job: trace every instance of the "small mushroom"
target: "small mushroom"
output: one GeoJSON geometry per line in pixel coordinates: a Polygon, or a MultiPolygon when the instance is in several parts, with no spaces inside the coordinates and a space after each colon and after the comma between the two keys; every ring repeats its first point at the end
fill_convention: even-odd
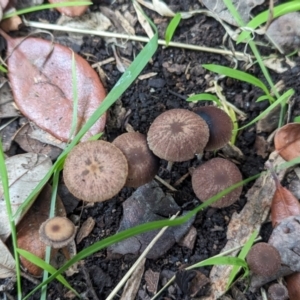
{"type": "Polygon", "coordinates": [[[140,133],[136,132],[129,132],[121,135],[116,138],[112,143],[119,148],[125,156],[127,160],[128,164],[128,176],[125,185],[131,187],[138,187],[145,184],[149,182],[153,179],[157,172],[159,168],[159,164],[158,159],[150,150],[147,144],[146,136],[140,133]]]}
{"type": "Polygon", "coordinates": [[[56,249],[65,247],[74,239],[76,231],[74,224],[68,219],[64,217],[54,217],[49,219],[42,223],[39,230],[40,240],[49,246],[56,249]]]}
{"type": "Polygon", "coordinates": [[[156,118],[151,125],[148,132],[147,139],[149,147],[155,155],[170,162],[180,162],[190,160],[197,154],[202,154],[205,147],[208,141],[209,135],[209,131],[208,126],[203,119],[193,112],[183,109],[172,109],[163,113],[156,118]]]}
{"type": "Polygon", "coordinates": [[[276,284],[272,284],[268,289],[268,299],[271,300],[287,300],[289,297],[288,291],[286,287],[285,286],[281,284],[275,283],[276,284]]]}
{"type": "Polygon", "coordinates": [[[219,108],[214,106],[204,106],[193,109],[195,110],[193,111],[206,121],[209,129],[209,139],[207,144],[205,148],[206,151],[211,151],[219,149],[226,145],[229,142],[232,135],[233,123],[228,114],[219,108]]]}
{"type": "Polygon", "coordinates": [[[289,297],[290,300],[299,300],[300,298],[300,273],[298,272],[296,272],[286,277],[285,278],[287,286],[289,297]]]}
{"type": "MultiPolygon", "coordinates": [[[[221,158],[214,158],[197,167],[194,171],[192,175],[192,186],[195,193],[198,198],[203,202],[207,200],[225,189],[241,181],[242,181],[242,176],[239,170],[236,165],[228,160],[221,158]]],[[[217,201],[210,205],[213,207],[220,208],[229,206],[239,199],[239,197],[242,191],[242,185],[221,198],[217,201]]]]}
{"type": "Polygon", "coordinates": [[[273,246],[267,243],[262,242],[256,244],[252,247],[248,253],[247,258],[247,262],[251,271],[255,274],[265,277],[270,276],[274,274],[280,269],[281,263],[281,259],[280,254],[277,249],[273,246]]]}
{"type": "Polygon", "coordinates": [[[98,202],[108,200],[117,194],[124,187],[128,173],[128,163],[123,153],[114,145],[105,141],[87,141],[79,144],[73,148],[66,159],[63,174],[65,183],[71,193],[78,198],[88,202],[98,202]]]}

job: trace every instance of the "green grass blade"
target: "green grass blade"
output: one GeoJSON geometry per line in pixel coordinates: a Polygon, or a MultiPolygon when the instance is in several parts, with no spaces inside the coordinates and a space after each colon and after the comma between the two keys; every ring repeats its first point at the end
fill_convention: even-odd
{"type": "Polygon", "coordinates": [[[58,7],[76,6],[87,5],[92,5],[93,3],[89,1],[76,1],[72,2],[63,2],[52,4],[44,4],[31,7],[23,9],[17,11],[4,14],[3,18],[1,19],[7,19],[13,16],[26,14],[29,13],[41,10],[50,9],[58,7]]]}
{"type": "Polygon", "coordinates": [[[7,69],[2,65],[0,65],[0,71],[4,73],[7,73],[7,69]]]}
{"type": "Polygon", "coordinates": [[[21,277],[20,270],[20,263],[18,254],[16,250],[17,248],[17,239],[16,226],[14,221],[13,216],[10,198],[9,187],[9,182],[5,160],[2,144],[1,137],[0,139],[0,175],[3,191],[3,195],[0,196],[1,199],[4,195],[4,199],[6,206],[6,210],[7,212],[10,225],[12,240],[14,254],[15,264],[17,283],[17,295],[18,299],[22,299],[21,277]]]}
{"type": "Polygon", "coordinates": [[[15,215],[18,215],[30,205],[34,199],[35,194],[39,192],[50,178],[54,171],[58,168],[62,166],[67,155],[78,142],[81,138],[100,117],[109,109],[111,105],[115,103],[119,98],[134,81],[142,71],[157,49],[158,45],[158,36],[157,31],[152,38],[146,45],[127,69],[109,93],[101,104],[81,129],[61,155],[59,156],[57,160],[53,166],[46,175],[18,209],[15,215]]]}
{"type": "Polygon", "coordinates": [[[199,101],[212,101],[216,103],[219,108],[221,105],[221,103],[219,99],[214,95],[207,93],[200,93],[202,94],[197,94],[189,97],[186,101],[192,102],[199,101]]]}
{"type": "MultiPolygon", "coordinates": [[[[258,232],[256,229],[252,234],[247,242],[243,247],[240,252],[238,256],[239,259],[245,260],[246,257],[254,242],[258,234],[258,232]]],[[[232,270],[229,277],[227,285],[227,289],[230,287],[236,276],[240,270],[240,267],[242,266],[235,265],[232,269],[232,270]]],[[[247,274],[244,275],[247,276],[247,274]]]]}
{"type": "Polygon", "coordinates": [[[144,224],[125,230],[114,235],[97,242],[96,243],[81,251],[75,256],[71,259],[55,273],[50,276],[46,281],[40,284],[23,299],[24,300],[28,299],[29,297],[44,285],[52,281],[55,277],[63,272],[76,262],[85,258],[115,243],[138,234],[149,231],[161,228],[165,226],[176,226],[182,224],[188,220],[197,213],[218,200],[222,197],[236,188],[240,186],[258,178],[261,174],[257,174],[234,185],[228,188],[214,196],[185,215],[173,220],[169,220],[157,221],[144,224]]]}
{"type": "Polygon", "coordinates": [[[194,265],[193,266],[194,268],[198,268],[211,265],[229,265],[236,266],[239,268],[241,267],[245,269],[246,271],[248,268],[248,266],[244,259],[243,259],[236,257],[225,256],[223,257],[213,257],[205,260],[194,265]]]}
{"type": "Polygon", "coordinates": [[[206,64],[201,66],[210,71],[223,75],[242,81],[246,82],[262,89],[264,93],[265,93],[269,100],[273,101],[274,99],[271,97],[268,89],[263,82],[254,76],[242,71],[233,69],[231,68],[218,65],[210,64],[206,64]]]}
{"type": "Polygon", "coordinates": [[[168,26],[165,33],[165,38],[166,44],[168,47],[169,42],[171,41],[174,34],[181,20],[181,13],[176,13],[174,17],[172,19],[168,25],[168,26]]]}
{"type": "MultiPolygon", "coordinates": [[[[300,2],[298,1],[292,1],[294,2],[290,2],[279,5],[275,7],[274,6],[273,17],[276,18],[285,14],[296,11],[300,10],[300,2]]],[[[266,10],[253,18],[245,27],[248,28],[255,29],[262,24],[267,22],[269,14],[269,10],[266,10]]],[[[243,31],[239,36],[237,40],[237,43],[241,43],[243,41],[248,39],[251,34],[251,33],[247,31],[243,31]]]]}
{"type": "Polygon", "coordinates": [[[292,120],[296,123],[300,123],[300,116],[297,116],[292,120]]]}
{"type": "Polygon", "coordinates": [[[265,110],[258,116],[250,122],[239,129],[240,130],[245,128],[253,124],[259,120],[263,117],[278,105],[280,104],[283,105],[289,97],[290,97],[295,93],[293,89],[290,89],[281,96],[265,110]]]}
{"type": "MultiPolygon", "coordinates": [[[[47,271],[52,274],[56,273],[57,271],[54,267],[49,264],[48,264],[43,260],[35,255],[23,249],[18,248],[17,251],[21,256],[32,262],[39,267],[47,271]]],[[[80,295],[76,292],[62,275],[58,275],[56,278],[57,280],[67,288],[73,292],[76,296],[80,298],[80,295]]]]}

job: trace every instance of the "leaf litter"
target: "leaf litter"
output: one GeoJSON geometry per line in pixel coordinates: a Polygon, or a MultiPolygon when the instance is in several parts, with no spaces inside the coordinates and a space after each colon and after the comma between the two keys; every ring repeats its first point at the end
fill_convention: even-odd
{"type": "MultiPolygon", "coordinates": [[[[9,71],[8,75],[16,104],[22,113],[32,121],[44,130],[50,133],[55,137],[66,142],[70,139],[70,134],[73,112],[73,100],[72,84],[73,80],[72,75],[72,52],[69,48],[38,38],[18,38],[14,39],[0,31],[5,38],[8,46],[7,55],[7,62],[9,71]],[[35,47],[31,47],[34,43],[35,47]]],[[[74,53],[76,64],[76,79],[79,83],[78,88],[78,120],[75,134],[84,125],[87,120],[101,103],[105,97],[106,92],[96,73],[85,60],[78,55],[74,53]]],[[[106,116],[105,113],[91,128],[81,140],[86,140],[90,137],[98,133],[102,132],[105,126],[106,116]]]]}

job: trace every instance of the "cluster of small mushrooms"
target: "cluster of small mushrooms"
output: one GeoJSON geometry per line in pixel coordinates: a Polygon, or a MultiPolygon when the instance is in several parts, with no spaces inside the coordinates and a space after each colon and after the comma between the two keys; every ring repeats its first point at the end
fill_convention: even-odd
{"type": "MultiPolygon", "coordinates": [[[[159,168],[159,158],[167,160],[169,170],[173,162],[180,162],[192,159],[197,155],[201,157],[204,150],[210,151],[219,149],[229,142],[232,134],[233,125],[229,116],[222,110],[214,106],[196,107],[193,111],[182,109],[171,109],[159,115],[150,126],[147,136],[137,132],[130,132],[122,134],[111,143],[102,140],[82,142],[75,147],[66,158],[63,175],[65,183],[72,194],[78,198],[88,202],[98,202],[110,199],[118,193],[124,186],[133,187],[138,187],[145,184],[154,178],[159,168]]],[[[197,167],[192,176],[192,185],[195,193],[201,201],[205,201],[221,191],[242,180],[242,175],[234,163],[222,158],[214,158],[197,167]]],[[[212,205],[219,208],[229,206],[239,198],[242,188],[240,187],[231,192],[212,205]]]]}

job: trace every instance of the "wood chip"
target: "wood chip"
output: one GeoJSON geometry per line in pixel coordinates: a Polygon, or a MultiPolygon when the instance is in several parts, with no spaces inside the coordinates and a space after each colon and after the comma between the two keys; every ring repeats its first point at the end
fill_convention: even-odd
{"type": "Polygon", "coordinates": [[[153,293],[151,294],[156,294],[159,280],[160,274],[159,272],[155,272],[150,269],[145,272],[145,279],[148,292],[153,293]]]}
{"type": "Polygon", "coordinates": [[[91,217],[89,217],[82,225],[79,230],[76,237],[76,243],[78,244],[86,237],[90,234],[93,229],[95,225],[95,220],[91,217]]]}

